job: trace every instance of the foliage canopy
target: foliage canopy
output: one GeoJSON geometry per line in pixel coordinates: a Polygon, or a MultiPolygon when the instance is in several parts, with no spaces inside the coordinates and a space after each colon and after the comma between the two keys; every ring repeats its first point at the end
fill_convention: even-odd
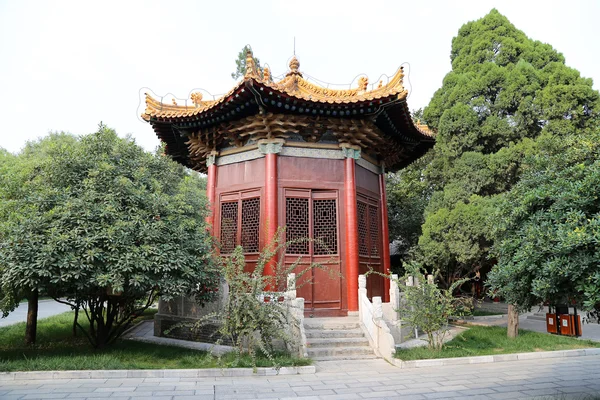
{"type": "Polygon", "coordinates": [[[452,69],[444,79],[443,84],[424,111],[424,120],[437,131],[435,154],[424,173],[433,193],[427,206],[418,249],[419,260],[430,268],[440,269],[446,277],[448,285],[454,279],[481,268],[489,268],[497,261],[489,255],[494,239],[487,219],[495,210],[498,196],[511,190],[519,181],[524,171],[523,159],[541,151],[540,138],[552,136],[558,141],[597,125],[600,108],[599,95],[592,87],[592,80],[581,77],[578,71],[565,65],[564,57],[549,45],[530,39],[495,9],[482,19],[465,24],[453,40],[451,53],[452,69]]]}
{"type": "Polygon", "coordinates": [[[1,178],[8,182],[0,203],[0,214],[7,217],[1,226],[0,263],[3,267],[0,278],[2,296],[1,307],[4,314],[12,310],[27,290],[38,289],[55,298],[67,298],[66,303],[84,311],[90,322],[90,329],[86,333],[94,346],[103,347],[118,337],[133,318],[153,303],[156,296],[168,297],[194,294],[199,302],[210,300],[213,292],[197,291],[198,287],[216,287],[219,278],[213,266],[212,243],[203,223],[206,209],[201,180],[195,172],[190,172],[164,156],[147,153],[130,139],[120,139],[114,131],[101,125],[96,133],[79,138],[59,133],[31,143],[18,156],[4,155],[4,166],[13,158],[19,161],[1,178]]]}

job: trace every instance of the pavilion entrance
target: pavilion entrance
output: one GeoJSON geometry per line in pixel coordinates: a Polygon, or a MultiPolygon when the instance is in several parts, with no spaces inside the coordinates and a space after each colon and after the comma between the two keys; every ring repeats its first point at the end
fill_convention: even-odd
{"type": "Polygon", "coordinates": [[[339,192],[335,190],[284,189],[284,200],[286,235],[286,241],[291,241],[286,251],[285,258],[286,266],[291,266],[295,263],[299,263],[296,269],[297,275],[304,274],[298,278],[297,285],[298,296],[305,298],[305,313],[310,316],[323,316],[346,315],[342,308],[343,289],[342,280],[342,267],[340,250],[339,217],[339,192]],[[313,268],[306,270],[313,263],[320,263],[324,268],[313,268]]]}

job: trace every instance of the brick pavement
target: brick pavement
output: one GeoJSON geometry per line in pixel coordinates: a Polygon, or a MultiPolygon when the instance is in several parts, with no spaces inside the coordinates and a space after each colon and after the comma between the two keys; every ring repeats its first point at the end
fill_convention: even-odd
{"type": "Polygon", "coordinates": [[[587,399],[600,397],[600,356],[557,358],[486,364],[478,364],[408,369],[400,369],[380,360],[321,362],[317,364],[317,373],[313,375],[191,378],[70,379],[0,381],[0,399],[7,400],[20,399],[90,399],[139,400],[144,399],[161,400],[294,399],[298,400],[369,399],[509,399],[530,398],[587,399]]]}

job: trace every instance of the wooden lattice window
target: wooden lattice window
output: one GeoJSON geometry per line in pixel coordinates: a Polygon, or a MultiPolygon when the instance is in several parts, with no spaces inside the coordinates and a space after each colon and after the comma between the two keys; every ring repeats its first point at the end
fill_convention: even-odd
{"type": "Polygon", "coordinates": [[[369,225],[367,219],[368,214],[367,211],[368,206],[364,203],[359,201],[357,204],[358,235],[359,249],[359,255],[364,256],[369,256],[369,246],[368,242],[369,236],[369,225]]]}
{"type": "Polygon", "coordinates": [[[221,252],[225,254],[231,253],[236,246],[237,242],[238,220],[238,201],[234,202],[225,202],[221,203],[221,223],[220,230],[221,234],[220,236],[221,252]]]}
{"type": "Polygon", "coordinates": [[[287,254],[309,254],[309,242],[306,240],[309,236],[309,198],[286,198],[286,240],[293,243],[290,243],[287,248],[287,254]]]}
{"type": "Polygon", "coordinates": [[[337,204],[337,192],[325,190],[287,189],[285,201],[286,207],[286,240],[295,242],[288,245],[286,253],[301,255],[325,255],[338,253],[338,227],[337,204]],[[305,239],[314,239],[313,243],[305,239]]]}
{"type": "Polygon", "coordinates": [[[243,199],[241,203],[242,207],[241,232],[241,244],[246,253],[255,252],[259,252],[260,214],[260,198],[253,198],[251,199],[243,199]]]}
{"type": "Polygon", "coordinates": [[[379,222],[378,213],[378,208],[371,205],[369,208],[369,233],[370,249],[370,253],[371,257],[379,257],[379,246],[378,248],[379,240],[379,227],[378,220],[379,222]]]}
{"type": "Polygon", "coordinates": [[[380,239],[379,226],[379,217],[378,208],[375,204],[374,200],[369,201],[366,198],[363,202],[362,198],[357,203],[358,234],[359,250],[359,255],[365,257],[379,257],[379,243],[380,239]]]}
{"type": "Polygon", "coordinates": [[[221,196],[220,215],[220,249],[222,254],[231,254],[237,245],[241,245],[244,249],[244,253],[254,253],[259,252],[260,242],[260,197],[253,197],[260,194],[259,190],[252,192],[243,192],[229,193],[221,196]]]}
{"type": "Polygon", "coordinates": [[[336,254],[338,250],[337,233],[337,213],[336,200],[332,199],[325,200],[313,200],[313,238],[316,240],[314,244],[314,254],[317,255],[336,254]]]}

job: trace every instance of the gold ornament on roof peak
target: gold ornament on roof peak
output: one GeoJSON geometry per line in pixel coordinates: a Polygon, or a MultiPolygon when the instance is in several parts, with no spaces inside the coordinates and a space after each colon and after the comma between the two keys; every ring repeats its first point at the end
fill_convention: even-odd
{"type": "Polygon", "coordinates": [[[263,78],[265,82],[270,82],[271,80],[271,76],[270,71],[268,67],[265,67],[263,71],[263,78]]]}
{"type": "Polygon", "coordinates": [[[300,64],[298,60],[295,55],[294,55],[290,61],[289,64],[290,72],[287,73],[286,76],[295,75],[302,77],[302,73],[299,72],[299,68],[300,64]]]}
{"type": "Polygon", "coordinates": [[[368,78],[363,76],[361,76],[358,80],[358,90],[361,91],[365,91],[367,90],[368,82],[368,78]]]}
{"type": "Polygon", "coordinates": [[[172,100],[172,104],[174,105],[178,105],[176,100],[175,99],[174,97],[172,100]]]}
{"type": "Polygon", "coordinates": [[[300,64],[298,60],[295,55],[294,55],[291,60],[289,64],[289,65],[291,72],[298,72],[300,64]]]}
{"type": "Polygon", "coordinates": [[[257,75],[256,66],[254,60],[252,51],[249,49],[246,54],[246,66],[245,77],[256,77],[257,75]]]}
{"type": "Polygon", "coordinates": [[[198,92],[195,92],[191,94],[191,99],[195,106],[198,107],[200,106],[203,96],[202,93],[198,92]]]}

